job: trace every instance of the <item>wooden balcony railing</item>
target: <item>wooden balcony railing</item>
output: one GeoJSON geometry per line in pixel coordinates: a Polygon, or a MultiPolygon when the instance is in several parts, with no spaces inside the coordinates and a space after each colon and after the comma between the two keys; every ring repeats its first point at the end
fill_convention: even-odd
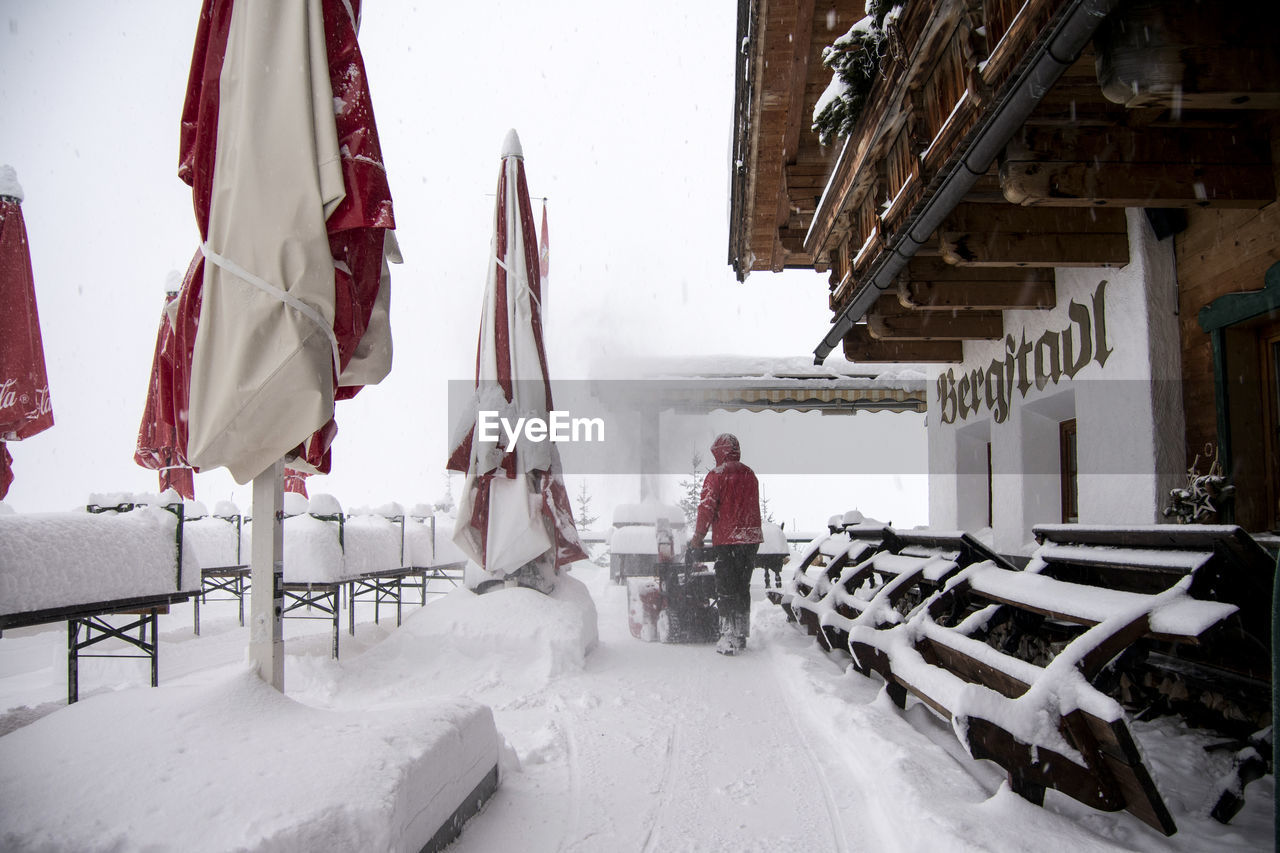
{"type": "Polygon", "coordinates": [[[892,34],[896,47],[882,64],[882,75],[871,91],[867,109],[841,151],[803,244],[818,263],[831,263],[831,304],[837,310],[851,298],[863,274],[874,267],[876,256],[894,244],[895,237],[911,220],[912,211],[926,199],[933,183],[952,163],[992,98],[1010,78],[1024,54],[1065,0],[945,0],[911,3],[892,34]]]}

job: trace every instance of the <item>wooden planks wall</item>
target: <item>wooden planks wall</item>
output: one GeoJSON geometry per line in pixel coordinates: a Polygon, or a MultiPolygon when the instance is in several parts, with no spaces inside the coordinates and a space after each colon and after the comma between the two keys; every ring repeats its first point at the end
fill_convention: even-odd
{"type": "MultiPolygon", "coordinates": [[[[1206,443],[1217,443],[1216,413],[1212,355],[1209,336],[1200,327],[1197,314],[1202,307],[1221,295],[1262,289],[1265,271],[1280,259],[1280,202],[1274,202],[1259,210],[1195,209],[1188,211],[1188,229],[1174,237],[1178,280],[1186,426],[1187,462],[1188,466],[1206,443]]],[[[1280,131],[1272,128],[1273,163],[1280,164],[1280,131]]],[[[1202,457],[1201,472],[1207,466],[1202,457]]]]}

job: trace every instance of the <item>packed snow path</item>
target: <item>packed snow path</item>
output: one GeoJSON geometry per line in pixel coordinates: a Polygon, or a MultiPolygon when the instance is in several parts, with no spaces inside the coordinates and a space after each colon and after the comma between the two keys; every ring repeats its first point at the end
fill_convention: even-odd
{"type": "Polygon", "coordinates": [[[1205,735],[1191,743],[1175,720],[1142,725],[1148,758],[1175,804],[1180,830],[1175,838],[1164,837],[1125,814],[1102,814],[1050,790],[1043,809],[1011,793],[998,767],[969,758],[948,726],[918,704],[901,713],[876,682],[849,671],[843,661],[818,651],[812,639],[786,622],[782,610],[764,601],[758,576],[753,587],[753,627],[747,654],[731,658],[716,655],[711,645],[668,645],[640,642],[628,633],[625,588],[609,583],[606,571],[579,563],[572,575],[586,584],[597,606],[600,642],[580,670],[563,671],[533,691],[518,683],[500,687],[492,671],[474,676],[475,696],[493,705],[498,726],[520,758],[520,771],[506,773],[500,790],[450,850],[469,853],[516,849],[543,851],[841,851],[1071,851],[1200,850],[1236,845],[1246,850],[1271,839],[1269,779],[1250,792],[1250,804],[1229,828],[1213,823],[1200,803],[1221,765],[1206,765],[1205,735]],[[1195,790],[1168,785],[1174,779],[1197,780],[1195,790]]]}
{"type": "MultiPolygon", "coordinates": [[[[522,751],[524,772],[510,775],[492,804],[455,845],[458,851],[493,850],[497,841],[512,838],[512,822],[526,827],[530,850],[632,850],[767,851],[783,849],[847,850],[846,821],[865,828],[868,820],[862,798],[844,769],[813,750],[775,673],[775,663],[757,638],[748,653],[729,659],[715,654],[711,645],[665,645],[634,640],[627,627],[625,588],[610,584],[603,572],[588,581],[599,611],[600,646],[589,656],[584,672],[557,679],[533,702],[544,703],[552,721],[534,736],[542,742],[522,751]]],[[[519,707],[497,709],[499,725],[521,714],[519,707]]],[[[859,843],[879,847],[864,832],[859,843]]]]}

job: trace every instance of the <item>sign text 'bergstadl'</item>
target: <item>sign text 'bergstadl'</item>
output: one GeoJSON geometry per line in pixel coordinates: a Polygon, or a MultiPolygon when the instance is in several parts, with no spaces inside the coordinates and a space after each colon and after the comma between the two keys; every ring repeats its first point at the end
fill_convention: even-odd
{"type": "Polygon", "coordinates": [[[1105,296],[1107,281],[1098,283],[1089,305],[1073,300],[1069,303],[1067,314],[1071,325],[1061,330],[1046,330],[1034,342],[1028,341],[1024,330],[1020,340],[1008,335],[1005,339],[1004,353],[991,361],[987,367],[957,373],[952,367],[939,376],[937,382],[938,408],[942,424],[950,424],[977,413],[984,407],[991,411],[995,423],[1003,423],[1008,416],[1015,392],[1024,399],[1032,386],[1040,390],[1065,378],[1072,379],[1093,360],[1102,369],[1113,350],[1108,343],[1106,327],[1105,296]]]}
{"type": "Polygon", "coordinates": [[[548,419],[537,417],[518,417],[514,423],[495,410],[480,410],[477,419],[477,435],[480,442],[498,442],[504,434],[506,439],[505,452],[513,450],[518,439],[522,436],[529,441],[538,443],[547,440],[554,442],[603,442],[605,438],[604,418],[572,418],[568,411],[550,410],[548,419]]]}

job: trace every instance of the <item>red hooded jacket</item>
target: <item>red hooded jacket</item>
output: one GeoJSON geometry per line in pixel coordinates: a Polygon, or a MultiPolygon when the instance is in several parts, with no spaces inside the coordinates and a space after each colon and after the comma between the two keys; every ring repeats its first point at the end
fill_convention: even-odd
{"type": "Polygon", "coordinates": [[[758,482],[752,469],[740,461],[740,446],[735,436],[726,433],[717,437],[711,447],[717,466],[705,476],[699,504],[693,541],[702,542],[709,528],[713,545],[751,544],[763,542],[762,534],[758,482]]]}

